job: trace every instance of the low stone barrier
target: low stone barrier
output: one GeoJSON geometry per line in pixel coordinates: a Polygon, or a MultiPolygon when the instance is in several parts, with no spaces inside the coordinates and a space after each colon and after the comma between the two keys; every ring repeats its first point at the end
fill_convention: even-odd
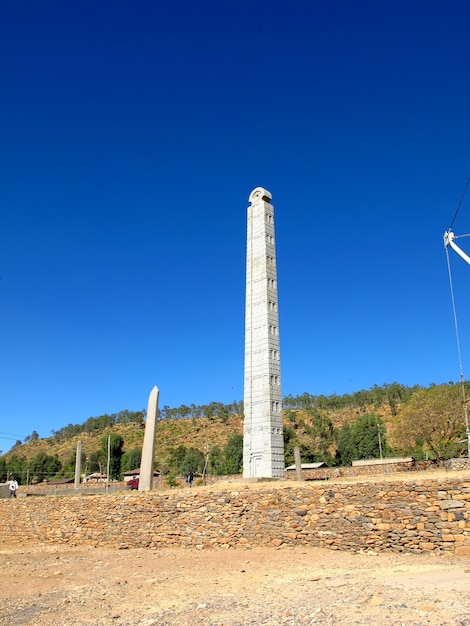
{"type": "MultiPolygon", "coordinates": [[[[359,477],[382,476],[403,473],[411,473],[425,471],[430,472],[443,468],[449,471],[455,471],[470,470],[470,462],[467,457],[462,459],[450,459],[443,462],[442,467],[435,461],[427,461],[389,462],[385,459],[379,463],[375,462],[365,463],[361,465],[334,467],[323,467],[312,469],[302,468],[302,478],[305,480],[328,480],[333,478],[348,477],[359,477]]],[[[286,480],[297,480],[296,472],[295,468],[284,471],[286,480]]]]}
{"type": "MultiPolygon", "coordinates": [[[[19,485],[19,495],[59,495],[74,492],[77,496],[81,493],[100,492],[114,493],[124,490],[132,490],[125,481],[117,481],[111,480],[108,486],[105,480],[81,482],[76,490],[73,482],[52,481],[26,485],[19,485]]],[[[243,480],[241,475],[219,476],[207,476],[203,478],[196,475],[194,484],[200,486],[214,484],[221,482],[231,482],[243,480]]],[[[161,490],[171,488],[166,477],[162,476],[154,477],[153,486],[153,490],[161,490]]],[[[186,476],[180,476],[175,479],[175,486],[181,488],[187,488],[186,476]]]]}
{"type": "Polygon", "coordinates": [[[8,498],[10,497],[9,488],[9,483],[3,483],[1,484],[0,485],[0,498],[8,498]]]}
{"type": "Polygon", "coordinates": [[[457,458],[449,459],[443,462],[444,467],[448,470],[458,471],[465,470],[470,470],[470,461],[467,456],[463,458],[457,458]]]}
{"type": "Polygon", "coordinates": [[[457,555],[470,556],[470,476],[427,480],[377,481],[351,484],[337,483],[264,483],[256,485],[234,484],[216,488],[197,488],[164,492],[125,492],[107,495],[49,496],[0,501],[0,545],[15,542],[19,544],[44,543],[122,547],[176,547],[221,548],[258,546],[307,545],[349,551],[402,551],[418,553],[426,551],[449,552],[457,555]]]}

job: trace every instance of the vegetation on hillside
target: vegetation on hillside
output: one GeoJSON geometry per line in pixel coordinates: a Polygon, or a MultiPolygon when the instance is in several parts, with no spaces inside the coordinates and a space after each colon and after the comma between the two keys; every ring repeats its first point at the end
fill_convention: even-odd
{"type": "MultiPolygon", "coordinates": [[[[294,448],[299,447],[303,462],[324,462],[330,466],[349,465],[354,460],[392,456],[411,455],[417,459],[430,458],[439,460],[467,453],[467,437],[463,415],[462,388],[456,384],[432,385],[428,388],[408,387],[394,383],[341,396],[315,396],[307,393],[284,398],[284,436],[286,465],[294,463],[294,448]]],[[[123,472],[137,469],[140,465],[144,427],[145,411],[122,410],[118,413],[89,418],[83,424],[66,426],[45,439],[40,439],[35,430],[23,443],[19,441],[6,455],[0,456],[0,482],[13,474],[22,484],[75,476],[76,443],[80,439],[82,446],[82,472],[88,474],[95,472],[107,473],[108,453],[110,478],[120,479],[123,472]]],[[[214,402],[201,406],[163,407],[159,414],[155,460],[155,468],[170,478],[188,472],[218,475],[239,473],[242,469],[243,445],[243,402],[234,402],[229,405],[214,402]]]]}

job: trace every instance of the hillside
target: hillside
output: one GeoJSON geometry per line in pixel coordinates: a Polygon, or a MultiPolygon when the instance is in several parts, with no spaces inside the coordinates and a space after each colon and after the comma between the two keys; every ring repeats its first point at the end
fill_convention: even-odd
{"type": "MultiPolygon", "coordinates": [[[[164,419],[159,421],[157,427],[155,456],[157,465],[165,460],[170,448],[175,448],[182,445],[188,448],[193,447],[205,452],[215,446],[223,449],[232,434],[243,434],[243,418],[238,415],[231,415],[224,421],[217,418],[208,418],[204,417],[194,418],[164,419]]],[[[72,456],[76,449],[77,443],[80,439],[84,458],[100,449],[102,438],[111,433],[119,434],[124,440],[124,452],[143,446],[144,425],[129,423],[127,424],[116,424],[111,427],[96,430],[92,432],[84,432],[69,438],[50,437],[18,445],[3,456],[6,462],[14,455],[23,457],[27,462],[41,451],[51,456],[57,455],[63,465],[72,456]]],[[[305,411],[297,409],[284,410],[284,424],[294,429],[300,438],[312,423],[312,417],[305,411]]],[[[346,408],[339,410],[326,412],[337,430],[343,423],[354,421],[365,409],[346,408]]],[[[390,407],[385,405],[379,408],[373,407],[367,409],[381,415],[386,423],[390,415],[390,407]]]]}
{"type": "MultiPolygon", "coordinates": [[[[229,436],[235,433],[243,433],[243,420],[237,416],[231,416],[224,425],[220,420],[211,420],[207,418],[172,419],[159,421],[157,429],[156,442],[156,459],[164,459],[169,448],[181,445],[198,448],[204,451],[207,446],[224,446],[229,436]]],[[[87,456],[100,448],[101,439],[112,432],[118,434],[124,439],[124,452],[142,446],[144,434],[144,426],[131,423],[129,424],[119,424],[89,433],[82,433],[66,439],[59,439],[52,437],[36,440],[17,446],[4,455],[6,462],[13,454],[23,457],[28,461],[38,453],[43,452],[52,456],[57,455],[62,464],[67,461],[76,449],[77,443],[80,439],[82,447],[82,454],[87,456]]]]}

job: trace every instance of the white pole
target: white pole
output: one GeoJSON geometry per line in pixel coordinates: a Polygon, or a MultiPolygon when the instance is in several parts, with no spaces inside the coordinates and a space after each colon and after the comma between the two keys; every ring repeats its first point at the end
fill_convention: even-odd
{"type": "Polygon", "coordinates": [[[381,462],[382,460],[382,447],[381,438],[380,427],[378,423],[377,422],[378,432],[378,439],[379,445],[380,457],[381,462]]]}
{"type": "Polygon", "coordinates": [[[107,473],[106,490],[107,495],[109,492],[109,483],[110,463],[110,434],[108,437],[108,448],[107,467],[107,473]]]}
{"type": "Polygon", "coordinates": [[[81,477],[80,472],[81,474],[81,440],[80,440],[78,441],[77,442],[76,453],[75,474],[74,487],[76,490],[80,488],[81,477]]]}
{"type": "Polygon", "coordinates": [[[447,231],[444,235],[444,244],[446,248],[450,246],[454,252],[463,259],[466,263],[470,265],[470,257],[458,246],[454,242],[455,234],[451,231],[447,231]]]}

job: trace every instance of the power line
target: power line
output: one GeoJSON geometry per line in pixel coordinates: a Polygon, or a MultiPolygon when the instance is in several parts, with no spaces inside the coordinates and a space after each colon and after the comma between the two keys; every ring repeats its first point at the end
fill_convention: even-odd
{"type": "Polygon", "coordinates": [[[467,180],[464,190],[457,208],[453,218],[450,226],[448,230],[450,231],[451,230],[459,211],[465,196],[468,187],[470,182],[470,176],[467,180]]]}

